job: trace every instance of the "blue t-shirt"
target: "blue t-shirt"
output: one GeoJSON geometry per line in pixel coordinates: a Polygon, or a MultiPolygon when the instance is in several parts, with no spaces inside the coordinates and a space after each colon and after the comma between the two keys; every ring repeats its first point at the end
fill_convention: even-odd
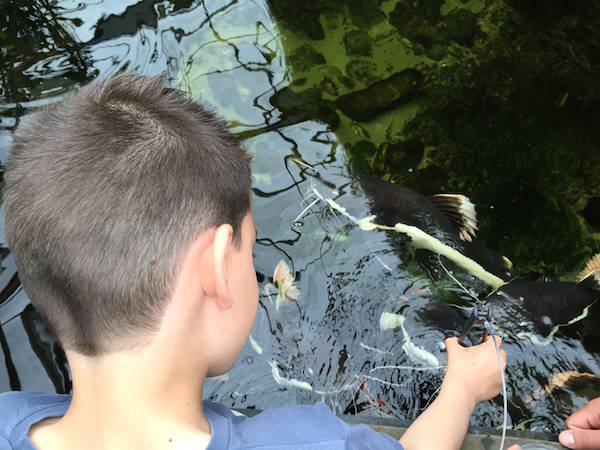
{"type": "MultiPolygon", "coordinates": [[[[402,450],[402,446],[390,436],[374,431],[366,425],[350,426],[334,415],[329,408],[322,403],[318,403],[312,406],[291,406],[267,410],[253,417],[235,416],[227,407],[211,402],[204,402],[204,412],[211,428],[212,436],[207,450],[228,449],[300,449],[304,450],[381,449],[395,449],[402,450]]],[[[63,417],[70,403],[71,397],[67,395],[57,395],[37,393],[9,392],[0,394],[0,450],[34,450],[35,448],[28,436],[29,429],[34,424],[50,417],[63,417]]]]}

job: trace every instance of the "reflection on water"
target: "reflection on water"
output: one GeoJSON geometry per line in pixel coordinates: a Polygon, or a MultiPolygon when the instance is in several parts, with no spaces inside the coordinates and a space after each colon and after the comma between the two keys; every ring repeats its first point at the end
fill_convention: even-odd
{"type": "MultiPolygon", "coordinates": [[[[468,316],[471,296],[485,297],[490,287],[444,260],[426,258],[398,233],[362,229],[323,200],[332,199],[358,220],[376,212],[380,224],[399,216],[398,210],[374,207],[377,195],[358,181],[358,175],[373,174],[427,195],[445,191],[466,193],[478,206],[480,243],[513,260],[513,275],[536,271],[569,280],[599,248],[597,230],[600,158],[600,91],[597,77],[600,54],[598,15],[592,2],[578,2],[578,8],[541,5],[537,2],[402,0],[332,2],[190,0],[81,3],[67,0],[53,4],[9,2],[10,14],[0,14],[1,35],[10,37],[0,60],[0,160],[5,161],[15,126],[36,108],[58,101],[66,91],[95,78],[106,78],[124,71],[166,75],[170,83],[221,114],[253,155],[254,218],[258,234],[254,260],[262,292],[252,339],[229,374],[207,382],[206,396],[231,406],[263,409],[285,403],[324,401],[337,412],[412,419],[433,399],[443,375],[443,367],[429,367],[413,355],[416,347],[444,364],[445,354],[440,345],[446,335],[458,332],[468,316]],[[301,294],[298,301],[275,307],[275,294],[267,286],[280,259],[289,265],[301,294]],[[413,353],[408,352],[403,330],[380,330],[381,313],[401,313],[413,353]],[[451,270],[466,292],[443,270],[451,270]]],[[[509,359],[509,412],[513,428],[557,431],[568,412],[600,393],[597,337],[586,330],[599,329],[597,306],[585,321],[560,330],[545,346],[517,336],[524,325],[509,304],[491,299],[492,321],[504,335],[509,359]],[[564,373],[592,374],[569,379],[564,373]]],[[[63,352],[30,305],[17,279],[14,263],[0,235],[0,302],[1,390],[20,389],[68,392],[72,383],[63,352]]],[[[501,423],[501,408],[493,401],[478,406],[472,424],[495,426],[501,423]]],[[[477,340],[481,329],[469,336],[477,340]]]]}

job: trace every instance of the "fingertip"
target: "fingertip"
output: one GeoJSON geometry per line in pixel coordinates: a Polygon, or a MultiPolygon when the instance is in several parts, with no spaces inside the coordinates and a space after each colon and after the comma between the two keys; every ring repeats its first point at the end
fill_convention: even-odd
{"type": "Polygon", "coordinates": [[[445,340],[445,348],[448,355],[450,358],[450,355],[455,353],[456,351],[460,346],[459,342],[457,337],[450,337],[445,340]]]}
{"type": "Polygon", "coordinates": [[[456,337],[449,337],[445,339],[445,344],[447,348],[449,344],[450,346],[457,345],[458,343],[458,338],[456,337]]]}
{"type": "Polygon", "coordinates": [[[565,447],[570,448],[574,448],[575,444],[574,434],[570,431],[564,431],[559,434],[558,438],[560,443],[565,447]]]}

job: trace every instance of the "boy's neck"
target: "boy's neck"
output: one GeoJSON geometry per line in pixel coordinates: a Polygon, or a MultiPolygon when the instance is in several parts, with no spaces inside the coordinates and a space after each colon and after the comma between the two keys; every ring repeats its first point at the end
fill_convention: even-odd
{"type": "Polygon", "coordinates": [[[134,448],[154,449],[205,448],[210,440],[210,427],[202,409],[202,387],[207,373],[202,367],[192,367],[190,359],[182,359],[178,351],[159,355],[152,345],[134,354],[128,353],[116,353],[96,358],[85,358],[78,355],[69,355],[74,382],[72,403],[64,417],[56,421],[42,422],[31,429],[30,436],[37,448],[43,450],[82,448],[86,450],[134,448]]]}

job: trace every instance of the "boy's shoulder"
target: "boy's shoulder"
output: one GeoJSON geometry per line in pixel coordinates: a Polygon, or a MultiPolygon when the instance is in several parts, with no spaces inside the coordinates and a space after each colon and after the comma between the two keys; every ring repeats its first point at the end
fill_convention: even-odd
{"type": "Polygon", "coordinates": [[[378,433],[365,425],[350,426],[340,419],[323,403],[312,405],[297,405],[271,409],[248,418],[235,416],[231,411],[221,405],[213,403],[205,403],[205,409],[213,431],[213,436],[209,449],[224,448],[235,449],[239,448],[268,449],[286,448],[337,449],[402,449],[400,443],[387,435],[378,433]],[[220,417],[215,422],[215,414],[220,417]]]}
{"type": "MultiPolygon", "coordinates": [[[[389,436],[375,432],[365,425],[350,426],[334,415],[330,409],[321,402],[311,406],[305,405],[289,406],[267,410],[252,417],[239,416],[221,404],[204,402],[205,414],[211,425],[212,436],[208,449],[237,449],[246,448],[275,450],[279,448],[341,449],[402,449],[401,445],[389,436]]],[[[49,417],[60,417],[66,413],[72,396],[25,392],[0,392],[0,450],[11,449],[32,449],[28,436],[29,430],[32,425],[49,417]]]]}
{"type": "Polygon", "coordinates": [[[70,403],[71,396],[32,392],[5,392],[0,394],[0,415],[2,419],[0,422],[0,450],[7,448],[19,448],[28,438],[29,429],[33,424],[50,417],[59,417],[64,415],[70,403]]]}

